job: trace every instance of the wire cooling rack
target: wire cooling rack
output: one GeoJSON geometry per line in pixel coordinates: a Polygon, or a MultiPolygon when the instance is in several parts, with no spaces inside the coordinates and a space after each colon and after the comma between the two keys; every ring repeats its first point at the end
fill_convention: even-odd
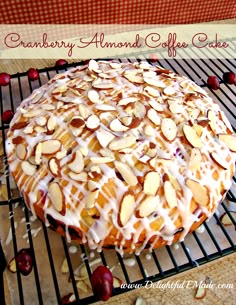
{"type": "MultiPolygon", "coordinates": [[[[63,305],[62,297],[71,293],[75,296],[72,304],[91,304],[99,300],[93,295],[88,282],[86,287],[79,285],[76,276],[75,269],[82,265],[87,271],[89,277],[96,264],[108,265],[120,281],[126,285],[114,288],[113,295],[121,294],[140,285],[145,285],[146,281],[155,282],[214,260],[234,252],[236,248],[236,236],[235,231],[236,225],[232,211],[236,213],[236,177],[233,178],[233,186],[210,221],[205,223],[195,232],[191,234],[182,242],[136,256],[132,254],[126,254],[122,257],[112,249],[98,253],[92,252],[84,246],[72,245],[34,218],[25,206],[22,196],[15,187],[14,183],[9,175],[4,144],[1,159],[1,187],[5,186],[5,195],[1,196],[0,207],[0,220],[2,225],[0,236],[8,261],[23,247],[31,248],[33,259],[33,272],[25,278],[18,271],[14,274],[7,270],[7,277],[13,305],[34,304],[46,305],[57,304],[63,305]],[[227,214],[232,224],[228,226],[222,225],[221,216],[227,214]],[[68,270],[65,275],[61,268],[63,259],[67,260],[68,270]]],[[[221,81],[220,89],[216,91],[210,90],[210,94],[225,112],[235,131],[236,125],[235,115],[236,111],[236,98],[235,85],[228,85],[222,82],[222,74],[227,71],[236,71],[235,60],[176,60],[161,60],[157,63],[180,74],[186,75],[208,91],[206,83],[207,77],[212,74],[216,75],[221,81]]],[[[34,89],[44,84],[57,73],[78,65],[82,63],[75,63],[68,65],[59,71],[54,67],[39,70],[39,80],[31,82],[27,77],[27,73],[19,73],[12,75],[9,86],[0,87],[0,108],[1,114],[8,109],[15,110],[22,100],[28,96],[34,89]]],[[[7,124],[1,124],[1,136],[4,143],[8,126],[7,124]]],[[[142,60],[145,58],[132,58],[128,61],[142,60]]]]}

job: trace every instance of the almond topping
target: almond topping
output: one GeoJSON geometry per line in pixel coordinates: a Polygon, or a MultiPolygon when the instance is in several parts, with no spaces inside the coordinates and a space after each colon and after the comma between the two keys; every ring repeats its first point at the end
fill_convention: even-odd
{"type": "Polygon", "coordinates": [[[165,88],[164,89],[163,91],[165,95],[171,95],[175,94],[176,91],[175,90],[173,87],[170,86],[165,88]]]}
{"type": "Polygon", "coordinates": [[[135,206],[135,200],[134,196],[132,192],[126,192],[123,197],[120,204],[120,210],[118,216],[118,224],[123,227],[124,226],[126,225],[132,216],[134,212],[135,206]]]}
{"type": "Polygon", "coordinates": [[[117,117],[116,119],[112,120],[109,127],[110,127],[111,130],[117,132],[127,131],[129,128],[123,125],[117,117]]]}
{"type": "Polygon", "coordinates": [[[159,188],[160,184],[160,176],[158,172],[152,171],[150,172],[149,172],[145,175],[144,180],[143,190],[145,194],[150,195],[155,195],[159,188]]]}
{"type": "Polygon", "coordinates": [[[40,116],[36,118],[35,121],[37,125],[41,126],[45,126],[47,122],[47,119],[45,117],[41,116],[40,116]]]}
{"type": "Polygon", "coordinates": [[[72,171],[68,173],[69,177],[74,180],[76,181],[87,182],[88,178],[88,174],[86,172],[82,172],[77,174],[72,171]]]}
{"type": "Polygon", "coordinates": [[[90,209],[94,207],[95,205],[95,203],[99,193],[99,190],[97,189],[94,190],[89,192],[86,198],[86,209],[90,209]]]}
{"type": "Polygon", "coordinates": [[[86,119],[89,115],[90,113],[89,108],[87,108],[84,104],[80,104],[78,105],[79,111],[83,119],[86,119]]]}
{"type": "Polygon", "coordinates": [[[94,114],[90,115],[87,119],[86,123],[86,127],[91,130],[93,130],[97,129],[100,125],[100,120],[98,116],[94,114]]]}
{"type": "Polygon", "coordinates": [[[90,159],[92,163],[97,164],[103,164],[107,163],[112,162],[116,159],[115,158],[107,157],[91,157],[90,159]]]}
{"type": "Polygon", "coordinates": [[[34,110],[33,110],[26,112],[23,116],[27,118],[31,118],[39,115],[40,113],[41,115],[42,110],[40,109],[36,109],[34,110]]]}
{"type": "Polygon", "coordinates": [[[160,95],[160,91],[150,86],[146,86],[144,89],[144,91],[148,93],[150,95],[154,97],[159,97],[160,95]]]}
{"type": "Polygon", "coordinates": [[[88,93],[88,97],[91,102],[97,104],[101,104],[103,103],[100,99],[99,93],[97,91],[93,90],[89,90],[88,93]]]}
{"type": "Polygon", "coordinates": [[[191,179],[187,179],[186,182],[186,184],[191,191],[193,195],[193,198],[196,202],[197,203],[202,206],[206,206],[208,205],[210,201],[210,197],[209,192],[206,187],[203,186],[198,182],[191,179]]]}
{"type": "Polygon", "coordinates": [[[146,217],[150,215],[151,214],[156,211],[160,203],[160,199],[159,196],[148,195],[142,202],[141,202],[136,211],[136,216],[139,217],[146,217]]]}
{"type": "Polygon", "coordinates": [[[217,153],[216,152],[212,152],[211,151],[210,156],[217,165],[226,170],[228,167],[229,169],[229,163],[217,153]]]}
{"type": "Polygon", "coordinates": [[[173,186],[170,181],[165,181],[164,184],[164,192],[166,200],[168,204],[171,209],[177,206],[177,200],[175,188],[173,186]]]}
{"type": "Polygon", "coordinates": [[[200,148],[202,147],[202,143],[201,139],[198,135],[196,131],[192,127],[188,125],[184,125],[183,128],[183,132],[185,137],[191,146],[196,148],[200,148]]]}
{"type": "Polygon", "coordinates": [[[209,124],[213,132],[215,132],[216,122],[216,116],[214,111],[210,110],[207,112],[207,116],[209,120],[209,124]]]}
{"type": "Polygon", "coordinates": [[[60,214],[64,216],[66,211],[65,200],[64,195],[62,191],[61,187],[58,182],[52,182],[49,184],[48,193],[49,197],[55,210],[59,212],[60,214]]]}
{"type": "Polygon", "coordinates": [[[166,88],[166,84],[157,78],[154,78],[144,77],[144,81],[148,84],[152,86],[158,87],[161,88],[166,88]]]}
{"type": "Polygon", "coordinates": [[[52,174],[57,177],[58,176],[60,175],[60,166],[59,161],[55,158],[54,157],[52,158],[48,161],[49,168],[52,174]]]}
{"type": "Polygon", "coordinates": [[[70,163],[68,163],[68,166],[70,170],[76,173],[80,173],[84,168],[84,161],[83,156],[79,150],[78,150],[72,154],[72,158],[70,163]]]}
{"type": "Polygon", "coordinates": [[[115,161],[114,163],[115,167],[121,175],[128,185],[133,186],[137,184],[138,182],[137,178],[131,168],[126,164],[120,161],[115,161]]]}
{"type": "Polygon", "coordinates": [[[41,150],[42,154],[54,154],[60,150],[61,146],[61,142],[59,140],[55,139],[51,139],[49,140],[48,140],[41,142],[41,150]]]}
{"type": "Polygon", "coordinates": [[[103,129],[100,129],[96,131],[96,135],[97,139],[102,147],[107,147],[107,145],[116,137],[113,134],[103,129]]]}
{"type": "Polygon", "coordinates": [[[70,122],[70,125],[75,128],[77,128],[84,127],[85,125],[85,123],[83,119],[79,117],[73,117],[70,122]]]}
{"type": "Polygon", "coordinates": [[[231,151],[236,152],[236,137],[235,135],[221,134],[219,136],[219,140],[224,142],[225,144],[231,151]]]}
{"type": "Polygon", "coordinates": [[[99,89],[110,89],[114,87],[114,85],[111,81],[107,80],[104,80],[100,78],[97,78],[94,82],[93,80],[92,87],[99,89]]]}
{"type": "Polygon", "coordinates": [[[27,156],[27,149],[24,144],[18,144],[16,147],[16,156],[21,160],[25,160],[27,156]]]}
{"type": "Polygon", "coordinates": [[[36,166],[31,164],[31,163],[27,161],[23,161],[21,164],[21,167],[23,171],[26,175],[33,176],[36,172],[36,166]]]}
{"type": "Polygon", "coordinates": [[[116,138],[114,139],[110,142],[109,147],[112,150],[120,150],[131,146],[136,143],[136,137],[135,137],[131,135],[129,136],[128,136],[120,138],[116,138]]]}
{"type": "Polygon", "coordinates": [[[152,107],[150,110],[149,108],[147,115],[150,120],[156,125],[160,125],[160,118],[157,112],[152,107]]]}
{"type": "Polygon", "coordinates": [[[53,115],[52,114],[48,120],[47,124],[47,128],[49,132],[54,131],[54,130],[56,126],[57,121],[55,116],[53,115]]]}
{"type": "Polygon", "coordinates": [[[177,128],[175,123],[172,119],[168,118],[164,118],[162,121],[161,125],[161,129],[164,136],[167,140],[171,142],[172,141],[176,138],[177,134],[177,128]]]}

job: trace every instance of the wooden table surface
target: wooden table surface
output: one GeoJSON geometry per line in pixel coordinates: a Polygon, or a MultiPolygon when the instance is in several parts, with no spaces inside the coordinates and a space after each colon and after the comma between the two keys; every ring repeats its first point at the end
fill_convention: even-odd
{"type": "MultiPolygon", "coordinates": [[[[208,288],[206,296],[200,300],[195,299],[196,288],[171,288],[161,289],[157,287],[136,289],[112,298],[104,304],[111,305],[134,305],[138,296],[142,296],[146,301],[148,305],[175,305],[179,304],[184,305],[206,304],[213,305],[236,305],[236,253],[235,253],[201,266],[161,281],[163,284],[168,283],[183,283],[186,287],[186,283],[190,283],[203,281],[207,278],[210,278],[216,287],[219,284],[233,284],[234,288],[226,289],[214,288],[208,288]]],[[[55,59],[49,60],[42,59],[40,60],[12,60],[0,60],[0,72],[14,73],[27,71],[30,67],[43,68],[53,66],[55,63],[55,59]]],[[[9,293],[6,286],[6,304],[10,305],[9,293]]],[[[103,302],[99,302],[95,304],[103,304],[103,302]]]]}

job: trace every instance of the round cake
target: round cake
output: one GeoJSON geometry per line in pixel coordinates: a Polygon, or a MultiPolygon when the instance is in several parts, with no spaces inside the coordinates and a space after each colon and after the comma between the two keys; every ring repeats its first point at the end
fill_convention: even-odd
{"type": "Polygon", "coordinates": [[[161,67],[152,65],[146,62],[122,63],[111,61],[99,61],[91,60],[87,65],[81,66],[57,75],[22,102],[10,124],[6,145],[9,165],[11,171],[28,207],[47,225],[69,240],[74,240],[87,245],[92,249],[114,249],[122,253],[126,251],[139,253],[144,249],[152,249],[178,241],[182,241],[186,235],[194,230],[206,219],[210,218],[230,187],[235,168],[236,152],[236,137],[226,116],[202,88],[189,79],[161,67]]]}

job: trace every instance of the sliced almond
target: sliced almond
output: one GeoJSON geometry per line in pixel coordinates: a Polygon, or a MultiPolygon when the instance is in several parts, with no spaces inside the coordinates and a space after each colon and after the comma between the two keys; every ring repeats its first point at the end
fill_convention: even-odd
{"type": "Polygon", "coordinates": [[[130,167],[130,166],[120,161],[115,161],[114,163],[115,167],[121,175],[122,177],[128,185],[133,186],[137,185],[138,181],[136,176],[135,175],[133,171],[130,167]]]}
{"type": "Polygon", "coordinates": [[[199,300],[204,298],[206,295],[206,287],[199,286],[197,289],[195,296],[195,299],[199,300]]]}
{"type": "Polygon", "coordinates": [[[52,174],[56,177],[60,176],[60,165],[59,160],[53,157],[54,158],[52,158],[48,161],[48,165],[50,170],[52,174]]]}
{"type": "Polygon", "coordinates": [[[81,172],[84,168],[84,161],[83,156],[79,150],[78,150],[72,154],[72,158],[70,162],[69,164],[68,162],[68,165],[69,169],[75,173],[77,173],[77,174],[81,172]]]}
{"type": "Polygon", "coordinates": [[[41,126],[45,126],[47,122],[47,120],[44,116],[40,116],[36,118],[35,121],[37,125],[41,126]]]}
{"type": "Polygon", "coordinates": [[[35,154],[35,164],[39,165],[41,163],[42,151],[42,143],[40,142],[36,145],[35,154]]]}
{"type": "Polygon", "coordinates": [[[161,124],[161,130],[164,136],[167,140],[171,142],[176,138],[177,134],[177,127],[175,123],[172,119],[168,118],[163,118],[161,124]]]}
{"type": "Polygon", "coordinates": [[[135,74],[137,73],[131,72],[126,72],[124,75],[124,77],[130,81],[130,82],[140,84],[144,83],[144,81],[143,76],[139,75],[135,74]]]}
{"type": "Polygon", "coordinates": [[[144,178],[143,190],[145,194],[150,195],[155,195],[157,192],[159,188],[160,184],[160,174],[158,172],[152,171],[146,174],[144,178]]]}
{"type": "Polygon", "coordinates": [[[207,116],[209,120],[209,124],[213,132],[215,132],[216,124],[216,115],[214,111],[210,110],[208,110],[207,115],[207,116]]]}
{"type": "Polygon", "coordinates": [[[147,124],[144,128],[144,131],[145,135],[150,136],[154,136],[155,134],[155,130],[152,126],[148,125],[147,124]]]}
{"type": "Polygon", "coordinates": [[[143,297],[139,296],[138,296],[135,302],[135,305],[147,305],[147,303],[144,299],[143,297]]]}
{"type": "Polygon", "coordinates": [[[113,276],[113,287],[115,288],[117,288],[121,287],[122,283],[123,283],[121,279],[115,276],[113,276]]]}
{"type": "Polygon", "coordinates": [[[64,195],[62,191],[61,187],[58,182],[51,182],[49,185],[48,190],[48,194],[54,208],[57,211],[62,215],[64,216],[66,212],[65,200],[64,195]]]}
{"type": "Polygon", "coordinates": [[[83,119],[85,119],[90,115],[90,111],[88,107],[87,106],[83,104],[79,104],[78,106],[80,114],[81,115],[83,119]]]}
{"type": "Polygon", "coordinates": [[[183,128],[183,132],[186,139],[192,147],[199,148],[203,147],[202,146],[202,142],[201,139],[197,133],[192,127],[188,125],[184,125],[183,128]]]}
{"type": "Polygon", "coordinates": [[[137,101],[138,100],[137,97],[125,97],[127,98],[123,98],[119,100],[118,105],[122,106],[127,105],[130,103],[133,103],[137,101]]]}
{"type": "Polygon", "coordinates": [[[169,86],[165,88],[164,89],[163,91],[165,95],[169,95],[170,97],[170,95],[174,95],[176,91],[175,90],[173,87],[169,86]]]}
{"type": "Polygon", "coordinates": [[[144,81],[148,84],[152,86],[158,87],[161,88],[166,88],[166,84],[159,79],[155,77],[152,78],[148,77],[144,77],[144,81]]]}
{"type": "MultiPolygon", "coordinates": [[[[21,122],[16,122],[11,128],[12,131],[18,130],[23,128],[27,126],[29,123],[30,122],[23,121],[19,121],[21,122]]],[[[33,131],[33,127],[32,125],[32,129],[33,131]]]]}
{"type": "Polygon", "coordinates": [[[100,125],[100,120],[98,116],[94,114],[93,114],[89,116],[86,121],[86,127],[91,130],[96,130],[100,125]]]}
{"type": "Polygon", "coordinates": [[[160,200],[159,196],[148,195],[144,200],[142,200],[138,207],[136,211],[136,216],[139,217],[146,217],[155,212],[160,204],[160,200]]]}
{"type": "Polygon", "coordinates": [[[41,150],[42,154],[54,154],[60,150],[61,146],[61,142],[59,140],[55,139],[51,139],[49,140],[48,140],[41,142],[41,150]]]}
{"type": "Polygon", "coordinates": [[[216,164],[220,166],[222,168],[226,170],[230,166],[228,162],[217,153],[216,152],[212,152],[211,151],[210,156],[216,164]]]}
{"type": "Polygon", "coordinates": [[[146,86],[144,89],[145,93],[146,92],[153,97],[159,97],[160,95],[160,91],[157,89],[150,86],[146,86]]]}
{"type": "Polygon", "coordinates": [[[168,204],[171,209],[177,206],[177,202],[176,191],[171,182],[169,181],[165,181],[164,184],[164,192],[166,200],[168,204]]]}
{"type": "Polygon", "coordinates": [[[51,115],[47,122],[47,128],[50,134],[51,133],[55,130],[55,129],[57,122],[57,120],[55,116],[53,115],[51,115]]]}
{"type": "Polygon", "coordinates": [[[100,99],[99,93],[95,90],[89,90],[88,93],[88,97],[91,102],[95,104],[101,104],[103,103],[100,99]]]}
{"type": "Polygon", "coordinates": [[[111,130],[116,132],[120,132],[127,131],[129,128],[121,123],[121,121],[117,118],[113,120],[112,120],[109,127],[110,127],[111,130]]]}
{"type": "Polygon", "coordinates": [[[210,197],[208,189],[202,185],[198,182],[194,180],[188,178],[187,180],[186,178],[186,184],[187,186],[191,191],[193,195],[193,198],[196,202],[197,203],[202,206],[206,206],[208,205],[210,201],[210,197]]]}
{"type": "Polygon", "coordinates": [[[25,113],[24,114],[23,116],[27,118],[30,118],[35,117],[41,114],[42,110],[40,109],[35,109],[30,111],[29,111],[25,113]]]}
{"type": "Polygon", "coordinates": [[[21,167],[23,171],[26,175],[33,176],[36,172],[37,168],[36,170],[36,166],[27,161],[23,161],[21,164],[21,167]]]}
{"type": "Polygon", "coordinates": [[[60,269],[63,274],[65,274],[69,272],[69,268],[67,258],[63,258],[65,259],[63,261],[60,269]]]}
{"type": "Polygon", "coordinates": [[[96,131],[96,135],[97,139],[102,147],[104,147],[104,148],[108,146],[108,144],[116,137],[113,134],[103,129],[100,129],[96,131]]]}
{"type": "Polygon", "coordinates": [[[161,121],[160,122],[160,117],[156,111],[157,110],[155,110],[152,108],[150,108],[147,113],[147,116],[151,121],[152,122],[156,125],[160,125],[161,121]]]}
{"type": "Polygon", "coordinates": [[[97,78],[96,80],[92,82],[92,87],[94,88],[107,90],[105,89],[112,89],[114,86],[113,82],[106,79],[104,80],[100,78],[97,78]]]}
{"type": "Polygon", "coordinates": [[[92,59],[92,60],[89,61],[88,69],[91,71],[97,72],[98,73],[103,72],[99,69],[99,65],[98,62],[92,59]]]}
{"type": "Polygon", "coordinates": [[[16,145],[16,156],[21,160],[25,160],[27,156],[27,149],[24,144],[20,144],[16,145]]]}
{"type": "Polygon", "coordinates": [[[106,104],[98,104],[95,106],[97,110],[104,111],[115,111],[117,110],[114,106],[106,104]]]}
{"type": "MultiPolygon", "coordinates": [[[[225,214],[224,212],[220,218],[220,220],[224,226],[228,226],[233,225],[233,223],[231,219],[228,214],[228,213],[225,212],[225,214]]],[[[230,214],[234,220],[235,222],[236,220],[236,211],[229,211],[230,214]]]]}
{"type": "Polygon", "coordinates": [[[120,208],[118,216],[118,224],[122,227],[126,225],[134,213],[135,205],[135,200],[134,195],[133,193],[128,191],[128,192],[125,193],[122,199],[120,204],[120,208]]]}
{"type": "Polygon", "coordinates": [[[125,137],[119,138],[117,137],[115,138],[110,142],[108,147],[112,150],[120,150],[131,146],[135,144],[136,142],[136,137],[132,135],[130,135],[125,137]]]}
{"type": "Polygon", "coordinates": [[[71,170],[68,174],[70,178],[76,181],[87,182],[88,180],[88,174],[86,172],[82,172],[77,174],[72,171],[71,170]]]}
{"type": "Polygon", "coordinates": [[[97,196],[98,198],[99,190],[97,189],[94,190],[89,192],[86,198],[86,205],[85,207],[86,209],[90,209],[94,207],[96,202],[97,196]]]}
{"type": "Polygon", "coordinates": [[[192,171],[198,170],[200,167],[200,166],[202,159],[201,151],[197,148],[193,148],[191,152],[190,159],[188,165],[189,169],[192,171]]]}
{"type": "Polygon", "coordinates": [[[116,159],[113,157],[91,157],[90,159],[92,163],[97,164],[103,164],[112,162],[116,159]]]}
{"type": "Polygon", "coordinates": [[[85,126],[85,121],[80,117],[73,117],[70,121],[70,123],[69,123],[72,127],[76,128],[80,128],[85,126]]]}
{"type": "Polygon", "coordinates": [[[13,273],[16,273],[17,272],[16,261],[14,256],[9,262],[7,266],[9,271],[13,273]]]}
{"type": "Polygon", "coordinates": [[[225,144],[231,151],[236,152],[236,136],[234,135],[224,134],[220,134],[219,136],[219,140],[224,142],[225,144]]]}
{"type": "Polygon", "coordinates": [[[229,129],[230,132],[233,132],[233,129],[228,119],[224,113],[223,111],[219,111],[219,115],[221,119],[225,125],[227,129],[229,129]]]}
{"type": "Polygon", "coordinates": [[[152,99],[152,100],[149,101],[149,105],[158,112],[163,112],[164,110],[164,109],[163,105],[158,102],[157,101],[152,99]]]}

